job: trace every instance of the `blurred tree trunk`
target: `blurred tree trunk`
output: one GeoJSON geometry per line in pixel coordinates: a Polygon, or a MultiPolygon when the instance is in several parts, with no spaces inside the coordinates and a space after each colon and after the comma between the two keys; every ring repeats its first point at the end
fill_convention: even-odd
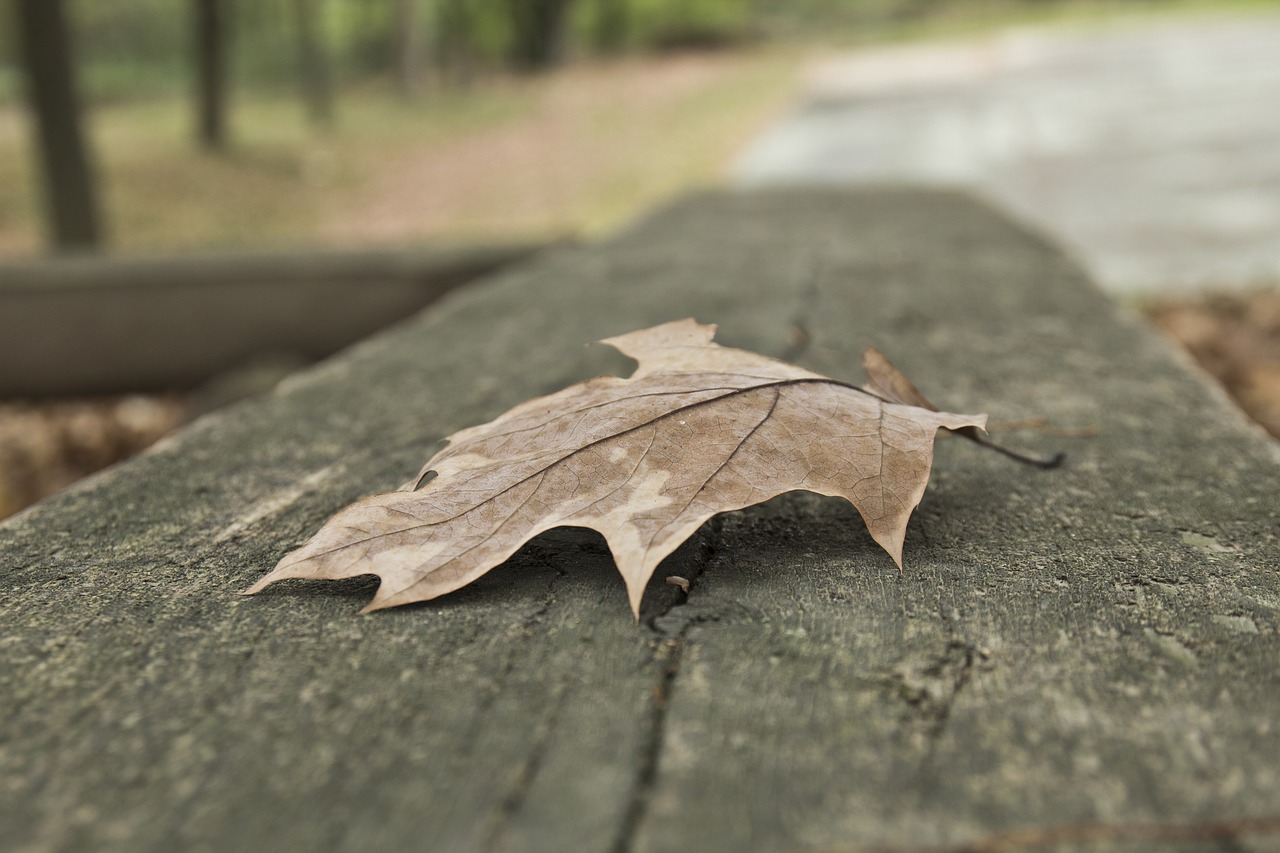
{"type": "Polygon", "coordinates": [[[333,123],[333,99],[328,55],[323,42],[322,1],[320,5],[313,0],[294,0],[300,77],[303,95],[310,121],[318,129],[329,130],[333,123]]]}
{"type": "Polygon", "coordinates": [[[225,149],[226,143],[227,66],[226,59],[228,0],[194,0],[194,32],[196,59],[197,117],[197,138],[201,146],[209,150],[218,151],[225,149]]]}
{"type": "Polygon", "coordinates": [[[559,63],[563,57],[565,25],[571,0],[506,0],[514,35],[512,58],[515,67],[526,72],[536,72],[548,69],[559,63]]]}
{"type": "Polygon", "coordinates": [[[84,249],[97,247],[101,240],[95,193],[95,182],[84,145],[78,100],[75,92],[70,41],[61,0],[18,0],[16,7],[28,102],[35,117],[36,135],[43,172],[43,186],[52,246],[57,249],[84,249]]]}
{"type": "Polygon", "coordinates": [[[400,92],[406,99],[414,99],[421,93],[424,69],[427,64],[425,54],[426,35],[424,17],[421,13],[421,0],[395,0],[395,13],[393,17],[397,85],[400,92]]]}

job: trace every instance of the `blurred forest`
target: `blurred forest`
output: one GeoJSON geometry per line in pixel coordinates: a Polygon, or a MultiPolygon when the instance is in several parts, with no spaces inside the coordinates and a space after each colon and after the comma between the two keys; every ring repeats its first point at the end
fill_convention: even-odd
{"type": "MultiPolygon", "coordinates": [[[[457,85],[497,71],[538,71],[573,59],[622,53],[722,47],[767,39],[821,36],[825,39],[880,39],[923,21],[943,19],[971,24],[1007,19],[1030,11],[1062,8],[1108,10],[1183,5],[1136,0],[1096,0],[1086,3],[1055,0],[664,0],[173,0],[62,0],[73,28],[85,92],[90,101],[171,93],[186,90],[201,7],[217,7],[226,23],[224,36],[234,45],[234,74],[237,84],[252,88],[292,88],[302,64],[322,62],[336,85],[382,76],[410,89],[430,78],[457,85]]],[[[13,27],[0,27],[0,100],[15,98],[18,47],[13,27]]]]}
{"type": "MultiPolygon", "coordinates": [[[[545,0],[0,0],[0,256],[31,255],[50,242],[41,223],[52,199],[33,152],[57,150],[47,139],[34,146],[24,91],[20,24],[60,6],[82,132],[87,190],[63,202],[85,233],[60,242],[128,250],[174,250],[272,243],[363,243],[512,234],[548,236],[609,228],[668,194],[715,179],[737,146],[786,100],[805,49],[820,44],[842,46],[1060,16],[1098,16],[1206,5],[1201,0],[545,0]]],[[[52,172],[69,185],[77,181],[74,158],[52,172]]],[[[32,54],[47,59],[58,52],[43,46],[32,54]]]]}

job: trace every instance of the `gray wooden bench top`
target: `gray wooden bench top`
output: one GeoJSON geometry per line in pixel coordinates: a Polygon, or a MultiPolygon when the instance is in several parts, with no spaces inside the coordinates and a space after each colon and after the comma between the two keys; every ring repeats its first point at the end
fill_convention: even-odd
{"type": "Polygon", "coordinates": [[[1107,301],[1055,249],[963,196],[871,189],[703,195],[672,206],[606,244],[548,254],[466,289],[292,381],[276,395],[204,419],[158,448],[0,525],[0,847],[21,850],[797,851],[825,845],[955,843],[1000,829],[1070,822],[1213,819],[1280,812],[1280,554],[1276,450],[1136,319],[1107,301]],[[1009,420],[1044,415],[1056,426],[1097,429],[1091,438],[1004,433],[1006,443],[1070,453],[1062,470],[1032,471],[961,441],[940,439],[932,486],[911,525],[901,575],[844,502],[798,494],[713,521],[659,569],[637,626],[603,540],[574,529],[547,535],[471,587],[435,602],[357,617],[376,581],[279,584],[254,599],[235,596],[346,502],[406,480],[440,438],[530,397],[628,363],[592,340],[683,316],[720,324],[720,342],[787,357],[828,375],[860,382],[859,351],[875,343],[943,407],[1009,420]],[[688,599],[662,575],[693,579],[688,599]]]}

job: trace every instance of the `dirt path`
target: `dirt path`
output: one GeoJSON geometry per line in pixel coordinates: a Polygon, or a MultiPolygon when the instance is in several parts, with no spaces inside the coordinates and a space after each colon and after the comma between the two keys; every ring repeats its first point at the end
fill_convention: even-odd
{"type": "Polygon", "coordinates": [[[779,107],[792,80],[788,60],[724,54],[680,56],[574,67],[534,83],[518,84],[532,103],[527,116],[491,129],[406,146],[356,165],[367,177],[361,188],[328,211],[319,229],[323,237],[344,242],[379,243],[443,235],[592,232],[608,228],[663,197],[722,174],[733,155],[779,107]]]}

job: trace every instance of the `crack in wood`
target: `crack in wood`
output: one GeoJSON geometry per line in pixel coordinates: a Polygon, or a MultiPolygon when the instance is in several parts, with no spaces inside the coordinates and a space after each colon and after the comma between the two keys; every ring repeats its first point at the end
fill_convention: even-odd
{"type": "MultiPolygon", "coordinates": [[[[567,696],[567,685],[561,681],[554,686],[548,712],[542,716],[536,725],[533,740],[510,788],[494,807],[491,825],[480,848],[487,853],[498,850],[511,819],[521,811],[540,769],[559,721],[567,696]]],[[[548,581],[546,596],[539,608],[524,617],[517,630],[527,637],[533,637],[537,625],[558,600],[556,586],[568,573],[562,568],[556,567],[554,576],[548,581]]],[[[516,654],[510,654],[505,662],[502,670],[478,710],[475,719],[480,720],[496,699],[506,681],[516,667],[516,654]]]]}
{"type": "Polygon", "coordinates": [[[969,682],[978,663],[987,659],[987,653],[970,642],[951,639],[943,651],[922,668],[902,667],[890,675],[889,680],[897,694],[910,707],[902,719],[907,731],[923,738],[926,750],[926,765],[932,757],[937,744],[945,730],[953,705],[962,691],[969,682]]]}
{"type": "Polygon", "coordinates": [[[646,737],[638,762],[635,782],[610,853],[631,853],[640,826],[648,810],[665,741],[667,712],[684,659],[691,629],[705,619],[681,613],[719,549],[719,542],[723,527],[721,517],[712,517],[705,527],[693,571],[686,574],[689,584],[689,592],[678,590],[669,606],[649,620],[649,627],[659,635],[653,661],[663,663],[651,694],[646,737]]]}
{"type": "Polygon", "coordinates": [[[480,848],[487,853],[497,851],[511,819],[520,813],[539,771],[559,721],[567,696],[566,684],[561,683],[556,685],[550,711],[542,720],[536,730],[534,740],[511,788],[502,798],[495,808],[496,814],[490,830],[480,848]]]}

